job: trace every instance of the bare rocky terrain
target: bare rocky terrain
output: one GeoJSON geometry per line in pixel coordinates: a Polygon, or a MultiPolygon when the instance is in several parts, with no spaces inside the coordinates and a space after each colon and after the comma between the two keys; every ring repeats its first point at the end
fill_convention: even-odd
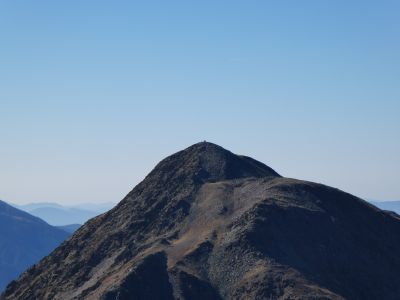
{"type": "Polygon", "coordinates": [[[165,159],[113,209],[89,221],[62,245],[8,286],[0,299],[100,299],[104,300],[155,299],[400,299],[400,218],[377,208],[358,198],[334,188],[315,183],[282,177],[269,167],[248,157],[236,155],[214,144],[203,142],[194,145],[165,159]]]}

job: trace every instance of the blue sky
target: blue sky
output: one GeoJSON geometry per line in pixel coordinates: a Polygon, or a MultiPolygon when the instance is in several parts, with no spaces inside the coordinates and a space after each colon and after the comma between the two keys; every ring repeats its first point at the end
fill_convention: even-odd
{"type": "Polygon", "coordinates": [[[21,203],[43,201],[67,203],[118,201],[153,168],[156,163],[167,155],[202,140],[212,141],[234,152],[251,156],[266,163],[284,176],[311,180],[334,186],[361,197],[385,200],[400,200],[400,1],[233,1],[32,1],[0,1],[0,199],[21,203]]]}

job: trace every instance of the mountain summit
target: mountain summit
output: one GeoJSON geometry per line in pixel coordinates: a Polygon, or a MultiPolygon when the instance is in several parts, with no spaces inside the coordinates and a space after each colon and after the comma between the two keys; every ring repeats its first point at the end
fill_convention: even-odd
{"type": "Polygon", "coordinates": [[[274,176],[281,177],[273,169],[249,157],[236,155],[215,144],[207,142],[202,142],[193,145],[186,149],[168,157],[159,163],[149,175],[150,179],[160,175],[170,181],[176,179],[180,176],[185,178],[185,180],[192,180],[196,183],[201,183],[241,178],[250,177],[261,177],[274,176]]]}
{"type": "Polygon", "coordinates": [[[112,210],[89,221],[56,250],[9,285],[0,299],[96,299],[108,300],[149,299],[397,299],[400,292],[400,219],[379,209],[356,197],[336,189],[319,184],[282,177],[268,166],[248,157],[236,155],[214,144],[205,142],[196,144],[165,159],[112,210]]]}

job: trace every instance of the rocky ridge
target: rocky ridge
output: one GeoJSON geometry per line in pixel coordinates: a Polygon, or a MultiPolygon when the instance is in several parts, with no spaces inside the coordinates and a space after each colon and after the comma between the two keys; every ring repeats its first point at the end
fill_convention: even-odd
{"type": "Polygon", "coordinates": [[[113,209],[87,222],[67,241],[10,285],[0,299],[191,299],[396,299],[400,293],[400,219],[377,208],[354,196],[320,184],[282,177],[271,168],[251,158],[234,154],[214,144],[203,142],[194,145],[165,159],[113,209]]]}

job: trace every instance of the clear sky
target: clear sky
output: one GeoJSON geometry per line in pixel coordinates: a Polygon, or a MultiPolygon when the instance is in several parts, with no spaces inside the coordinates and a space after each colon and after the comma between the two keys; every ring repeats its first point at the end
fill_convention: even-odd
{"type": "Polygon", "coordinates": [[[400,200],[400,1],[297,0],[289,1],[207,1],[98,1],[17,1],[0,1],[0,199],[18,203],[48,201],[66,203],[118,201],[132,188],[164,157],[201,140],[214,142],[236,153],[249,155],[267,164],[284,176],[310,180],[334,186],[361,197],[385,200],[400,200]]]}

